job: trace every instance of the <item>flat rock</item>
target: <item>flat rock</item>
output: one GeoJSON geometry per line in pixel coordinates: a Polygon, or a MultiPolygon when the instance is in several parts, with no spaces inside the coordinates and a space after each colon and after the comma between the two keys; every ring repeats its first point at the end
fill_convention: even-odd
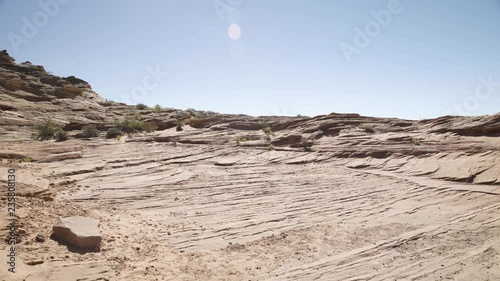
{"type": "Polygon", "coordinates": [[[81,248],[98,248],[102,239],[99,229],[99,220],[94,219],[80,216],[74,216],[60,219],[53,227],[53,233],[56,238],[68,243],[74,246],[81,248]]]}
{"type": "Polygon", "coordinates": [[[109,266],[105,264],[105,261],[93,261],[89,262],[85,262],[62,264],[50,264],[36,272],[31,274],[24,280],[29,281],[57,280],[62,281],[69,281],[86,280],[90,281],[105,280],[115,280],[116,276],[114,271],[109,266]]]}

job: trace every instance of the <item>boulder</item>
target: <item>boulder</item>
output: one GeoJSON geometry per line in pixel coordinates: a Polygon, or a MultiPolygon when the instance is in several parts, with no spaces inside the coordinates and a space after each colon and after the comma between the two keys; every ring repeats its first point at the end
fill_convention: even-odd
{"type": "Polygon", "coordinates": [[[76,216],[72,217],[62,218],[53,226],[53,233],[54,237],[60,240],[68,243],[74,246],[81,248],[85,248],[90,249],[99,248],[102,238],[100,234],[99,227],[99,220],[94,219],[80,216],[76,216]]]}
{"type": "Polygon", "coordinates": [[[271,144],[277,146],[281,146],[297,144],[301,144],[302,140],[302,134],[295,133],[291,133],[291,134],[284,135],[276,138],[271,141],[271,144]]]}

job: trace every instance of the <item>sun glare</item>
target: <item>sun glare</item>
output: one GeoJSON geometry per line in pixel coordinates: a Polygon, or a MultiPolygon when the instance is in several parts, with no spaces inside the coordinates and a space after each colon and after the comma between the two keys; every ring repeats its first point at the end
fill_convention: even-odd
{"type": "Polygon", "coordinates": [[[241,35],[241,29],[239,25],[235,23],[234,23],[230,25],[228,29],[228,34],[231,40],[236,40],[240,39],[241,35]]]}

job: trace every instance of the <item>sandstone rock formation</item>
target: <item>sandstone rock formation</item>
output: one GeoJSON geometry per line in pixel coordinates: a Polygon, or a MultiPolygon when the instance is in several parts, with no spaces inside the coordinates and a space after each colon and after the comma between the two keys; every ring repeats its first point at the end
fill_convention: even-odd
{"type": "MultiPolygon", "coordinates": [[[[27,63],[17,64],[5,51],[0,53],[0,185],[6,185],[6,169],[15,168],[19,178],[16,216],[19,224],[20,280],[64,280],[70,271],[80,276],[86,272],[89,280],[438,280],[500,280],[500,114],[474,117],[449,116],[419,121],[335,113],[312,117],[300,117],[228,115],[192,110],[164,109],[160,112],[104,100],[83,80],[73,77],[62,78],[46,73],[43,67],[27,63]],[[37,236],[50,237],[53,223],[58,217],[92,217],[102,222],[101,251],[83,254],[72,252],[52,239],[36,243],[37,236]],[[136,114],[141,120],[158,125],[156,132],[134,134],[117,139],[76,139],[83,126],[94,123],[102,131],[116,125],[114,120],[136,114]],[[70,136],[66,142],[36,141],[31,138],[37,124],[49,117],[63,126],[70,136]],[[184,131],[176,132],[175,125],[184,122],[184,131]],[[313,145],[305,150],[304,141],[313,145]]],[[[5,212],[0,212],[0,236],[6,237],[5,212]]],[[[0,200],[0,210],[7,210],[6,200],[0,200]]],[[[5,189],[0,188],[0,196],[6,197],[5,189]]]]}
{"type": "Polygon", "coordinates": [[[84,249],[94,249],[99,248],[102,238],[100,234],[99,227],[99,221],[94,219],[80,216],[75,216],[73,217],[61,218],[53,227],[53,233],[54,237],[61,241],[66,242],[74,246],[84,249]]]}

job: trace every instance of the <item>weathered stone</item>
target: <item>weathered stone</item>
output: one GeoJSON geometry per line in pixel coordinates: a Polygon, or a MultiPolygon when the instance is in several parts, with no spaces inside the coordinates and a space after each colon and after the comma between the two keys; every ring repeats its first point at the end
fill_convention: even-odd
{"type": "Polygon", "coordinates": [[[53,233],[55,237],[63,241],[80,248],[99,248],[102,238],[100,234],[99,227],[99,221],[94,219],[80,216],[74,216],[60,219],[53,227],[53,233]]]}
{"type": "Polygon", "coordinates": [[[45,238],[44,236],[39,234],[39,235],[36,236],[35,241],[41,243],[45,242],[45,238]]]}

